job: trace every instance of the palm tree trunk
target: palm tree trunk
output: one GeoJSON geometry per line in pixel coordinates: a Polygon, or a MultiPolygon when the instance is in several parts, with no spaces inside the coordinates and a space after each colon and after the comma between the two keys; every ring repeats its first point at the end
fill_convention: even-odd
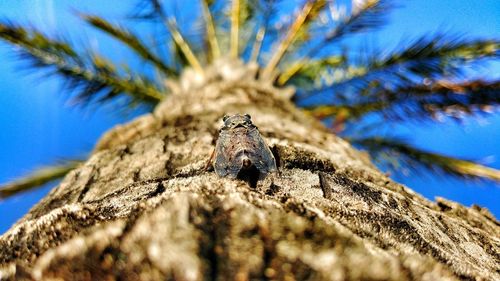
{"type": "Polygon", "coordinates": [[[256,68],[233,61],[220,61],[200,74],[188,69],[178,83],[169,84],[172,93],[154,112],[111,130],[99,142],[92,156],[83,166],[74,170],[21,220],[0,238],[0,278],[13,280],[61,278],[65,280],[232,280],[267,279],[294,280],[439,280],[443,279],[500,280],[500,224],[488,211],[477,207],[469,208],[441,199],[432,203],[405,187],[393,182],[371,164],[367,156],[332,134],[318,122],[300,112],[289,100],[292,89],[276,89],[265,79],[255,79],[256,68]],[[281,175],[260,182],[257,188],[251,188],[244,181],[221,178],[204,168],[212,152],[223,114],[249,113],[277,157],[281,175]]]}

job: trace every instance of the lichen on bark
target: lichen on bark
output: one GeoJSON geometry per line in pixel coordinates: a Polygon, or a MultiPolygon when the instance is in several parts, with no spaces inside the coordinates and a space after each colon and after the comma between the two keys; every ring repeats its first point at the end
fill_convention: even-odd
{"type": "Polygon", "coordinates": [[[470,208],[442,199],[432,202],[388,178],[371,164],[367,156],[331,133],[316,121],[301,113],[288,99],[291,89],[277,89],[266,79],[256,79],[256,68],[236,62],[224,61],[208,69],[202,79],[192,72],[186,72],[179,82],[170,86],[174,93],[151,113],[109,131],[97,144],[93,154],[83,166],[73,171],[22,219],[0,238],[0,280],[46,280],[51,278],[69,280],[248,280],[500,280],[500,224],[487,210],[477,207],[470,208]],[[204,168],[213,148],[222,116],[227,113],[249,113],[278,159],[281,175],[262,182],[254,189],[243,181],[220,178],[204,168]]]}

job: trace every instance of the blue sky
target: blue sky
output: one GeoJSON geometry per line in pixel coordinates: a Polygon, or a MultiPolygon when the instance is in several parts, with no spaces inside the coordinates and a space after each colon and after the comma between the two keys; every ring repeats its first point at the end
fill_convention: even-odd
{"type": "MultiPolygon", "coordinates": [[[[116,124],[132,119],[138,112],[126,116],[117,113],[110,107],[98,109],[90,108],[71,108],[62,97],[57,79],[47,78],[22,69],[22,63],[17,61],[11,47],[1,42],[0,47],[0,133],[0,183],[13,179],[36,167],[51,163],[59,159],[85,156],[102,133],[116,124]]],[[[391,48],[403,39],[409,39],[440,30],[477,37],[500,38],[500,0],[461,0],[425,1],[407,0],[389,16],[390,22],[384,29],[368,38],[378,46],[391,48]]],[[[75,38],[88,38],[92,46],[112,57],[116,61],[130,61],[130,53],[126,50],[113,47],[118,45],[100,34],[93,33],[78,20],[71,11],[96,12],[117,19],[132,8],[130,3],[117,5],[115,1],[99,1],[95,0],[77,1],[3,0],[0,4],[0,18],[6,18],[23,23],[31,23],[51,34],[61,31],[75,38]]],[[[404,128],[396,127],[400,135],[408,137],[420,147],[453,155],[483,160],[489,166],[500,168],[500,113],[485,117],[465,120],[464,126],[449,122],[441,124],[412,125],[404,128]]],[[[489,182],[473,182],[465,183],[459,180],[434,176],[424,173],[417,176],[408,177],[396,176],[397,181],[405,184],[430,199],[439,196],[463,203],[468,206],[474,203],[488,208],[500,218],[500,185],[489,182]]],[[[6,230],[50,190],[51,184],[42,189],[17,196],[0,202],[0,234],[6,230]]],[[[485,76],[492,77],[500,73],[500,63],[493,63],[485,69],[485,76]]]]}

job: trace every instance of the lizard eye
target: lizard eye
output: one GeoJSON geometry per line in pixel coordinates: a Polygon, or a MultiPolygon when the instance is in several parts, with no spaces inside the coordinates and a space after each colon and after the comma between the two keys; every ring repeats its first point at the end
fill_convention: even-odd
{"type": "Polygon", "coordinates": [[[223,118],[224,123],[229,117],[228,115],[224,115],[223,118]]]}
{"type": "Polygon", "coordinates": [[[251,116],[248,114],[243,115],[249,119],[251,119],[251,116]]]}

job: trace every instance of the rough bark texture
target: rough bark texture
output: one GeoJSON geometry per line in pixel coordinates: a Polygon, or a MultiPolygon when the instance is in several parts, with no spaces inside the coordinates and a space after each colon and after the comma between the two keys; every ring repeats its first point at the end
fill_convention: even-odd
{"type": "Polygon", "coordinates": [[[317,122],[302,114],[286,99],[291,90],[276,89],[264,80],[255,80],[255,68],[234,62],[218,62],[203,79],[188,71],[178,83],[169,86],[176,91],[151,114],[143,116],[106,134],[87,163],[72,172],[21,220],[0,238],[0,279],[75,280],[247,280],[251,279],[316,280],[500,280],[500,224],[487,210],[477,207],[467,208],[440,198],[435,203],[392,181],[370,164],[367,156],[351,148],[349,144],[330,133],[317,122]],[[282,176],[269,177],[252,190],[244,181],[221,178],[203,169],[212,151],[223,113],[249,113],[278,158],[282,176]]]}

